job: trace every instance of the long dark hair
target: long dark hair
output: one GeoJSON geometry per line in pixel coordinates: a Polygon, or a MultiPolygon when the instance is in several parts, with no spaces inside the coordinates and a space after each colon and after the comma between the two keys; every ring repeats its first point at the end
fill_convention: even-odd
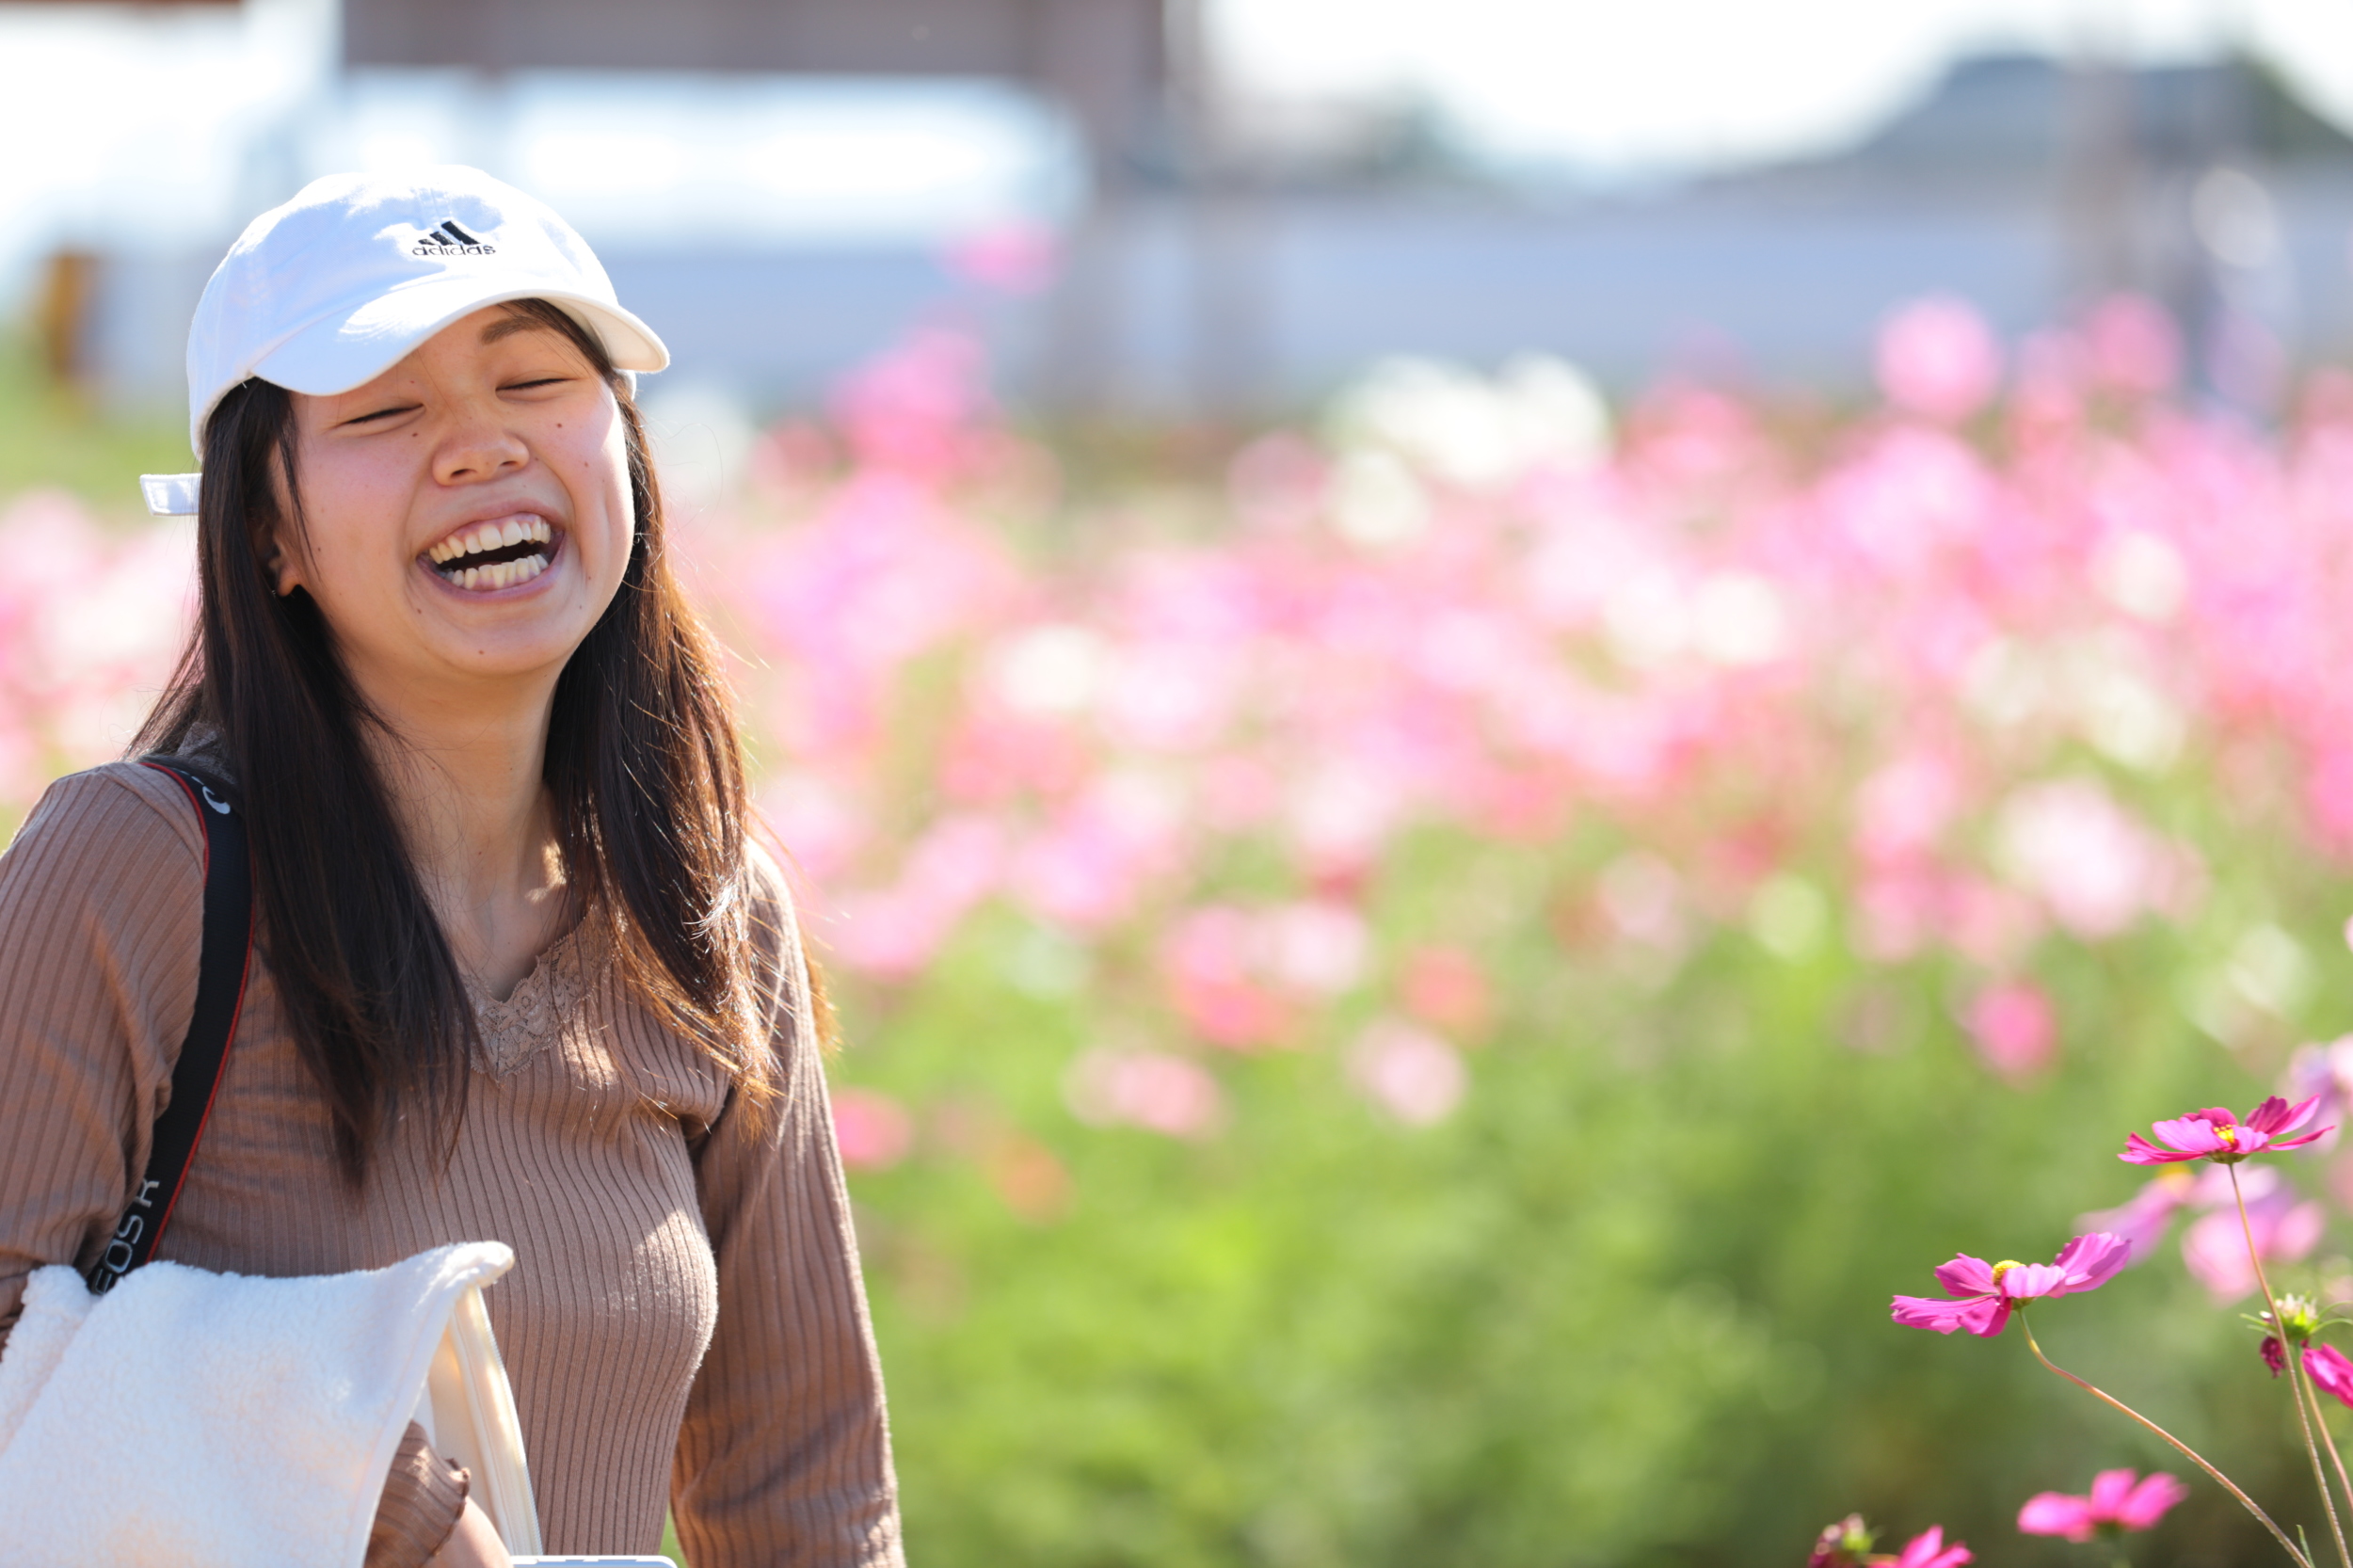
{"type": "MultiPolygon", "coordinates": [[[[230,392],[207,422],[199,519],[200,620],[175,677],[133,744],[141,752],[216,744],[247,801],[261,940],[299,1051],[330,1104],[337,1152],[347,1179],[361,1184],[379,1134],[405,1101],[425,1108],[446,1144],[462,1112],[475,1024],[458,968],[421,881],[363,731],[382,724],[346,676],[319,607],[300,587],[280,598],[266,563],[283,524],[302,530],[296,426],[288,392],[253,378],[230,392]]],[[[779,1074],[755,1021],[743,760],[735,720],[712,645],[674,579],[643,425],[627,386],[596,337],[557,306],[531,298],[503,308],[564,336],[614,389],[624,428],[636,536],[619,591],[558,677],[543,767],[565,872],[584,918],[603,923],[626,987],[709,1054],[758,1105],[773,1097],[779,1074]]]]}

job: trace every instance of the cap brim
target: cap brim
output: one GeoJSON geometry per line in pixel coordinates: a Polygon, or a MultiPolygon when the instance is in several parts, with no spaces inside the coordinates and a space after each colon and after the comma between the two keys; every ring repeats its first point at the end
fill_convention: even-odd
{"type": "Polygon", "coordinates": [[[348,312],[332,314],[303,327],[255,362],[251,374],[290,390],[312,395],[331,395],[355,389],[378,376],[444,328],[476,311],[520,298],[543,298],[564,309],[598,336],[617,370],[656,373],[669,364],[667,348],[648,327],[618,305],[559,289],[523,285],[488,286],[488,279],[443,277],[377,296],[348,312]]]}

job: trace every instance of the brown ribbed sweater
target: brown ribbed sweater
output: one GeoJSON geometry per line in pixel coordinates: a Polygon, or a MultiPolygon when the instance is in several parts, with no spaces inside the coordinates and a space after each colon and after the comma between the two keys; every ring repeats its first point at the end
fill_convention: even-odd
{"type": "MultiPolygon", "coordinates": [[[[520,1261],[486,1296],[516,1394],[549,1553],[646,1554],[658,1548],[666,1500],[693,1568],[901,1564],[898,1520],[881,1390],[790,903],[773,865],[760,858],[759,928],[770,1032],[788,1066],[784,1103],[763,1119],[743,1113],[723,1073],[625,992],[591,921],[554,946],[505,1003],[485,1005],[485,1048],[447,1165],[418,1118],[393,1124],[360,1192],[339,1177],[325,1100],[301,1063],[259,952],[219,1093],[158,1256],[216,1271],[283,1276],[377,1268],[447,1241],[503,1240],[520,1261]]],[[[52,786],[0,860],[0,1335],[15,1322],[25,1275],[41,1265],[92,1263],[139,1174],[193,1006],[200,920],[202,833],[178,786],[152,770],[118,762],[52,786]]]]}

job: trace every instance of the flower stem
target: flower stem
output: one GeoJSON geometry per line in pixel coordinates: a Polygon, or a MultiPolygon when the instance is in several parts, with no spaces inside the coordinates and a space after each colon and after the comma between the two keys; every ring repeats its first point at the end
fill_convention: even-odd
{"type": "Polygon", "coordinates": [[[2281,1544],[2293,1560],[2304,1568],[2313,1568],[2309,1557],[2291,1541],[2270,1516],[2233,1482],[2198,1452],[2148,1417],[2100,1388],[2054,1364],[2042,1352],[2023,1311],[2016,1314],[2023,1333],[2034,1355],[2047,1369],[2096,1398],[2139,1424],[2180,1452],[2225,1489],[2281,1544]]]}
{"type": "MultiPolygon", "coordinates": [[[[2343,1568],[2353,1568],[2353,1553],[2349,1550],[2313,1427],[2317,1408],[2302,1361],[2302,1347],[2289,1341],[2289,1332],[2268,1282],[2251,1229],[2251,1222],[2233,1163],[2224,1167],[2229,1175],[2252,1267],[2269,1310],[2271,1322],[2285,1350],[2292,1389],[2304,1441],[2343,1568]]],[[[2353,1494],[2348,1494],[2348,1503],[2353,1505],[2353,1494]]]]}
{"type": "Polygon", "coordinates": [[[2348,1480],[2345,1466],[2324,1415],[2324,1408],[2319,1403],[2316,1390],[2307,1369],[2304,1381],[2312,1407],[2312,1418],[2337,1476],[2340,1487],[2345,1491],[2349,1503],[2353,1503],[2353,1480],[2348,1480]]]}

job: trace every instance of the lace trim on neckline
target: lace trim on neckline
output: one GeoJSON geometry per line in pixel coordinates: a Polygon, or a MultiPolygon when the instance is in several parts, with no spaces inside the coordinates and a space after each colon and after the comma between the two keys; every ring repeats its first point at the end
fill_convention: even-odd
{"type": "Polygon", "coordinates": [[[584,919],[540,953],[532,968],[504,1000],[494,1000],[469,980],[466,988],[474,1012],[481,1050],[477,1065],[496,1079],[507,1078],[552,1042],[584,1022],[589,988],[602,968],[607,951],[595,920],[584,919]]]}

